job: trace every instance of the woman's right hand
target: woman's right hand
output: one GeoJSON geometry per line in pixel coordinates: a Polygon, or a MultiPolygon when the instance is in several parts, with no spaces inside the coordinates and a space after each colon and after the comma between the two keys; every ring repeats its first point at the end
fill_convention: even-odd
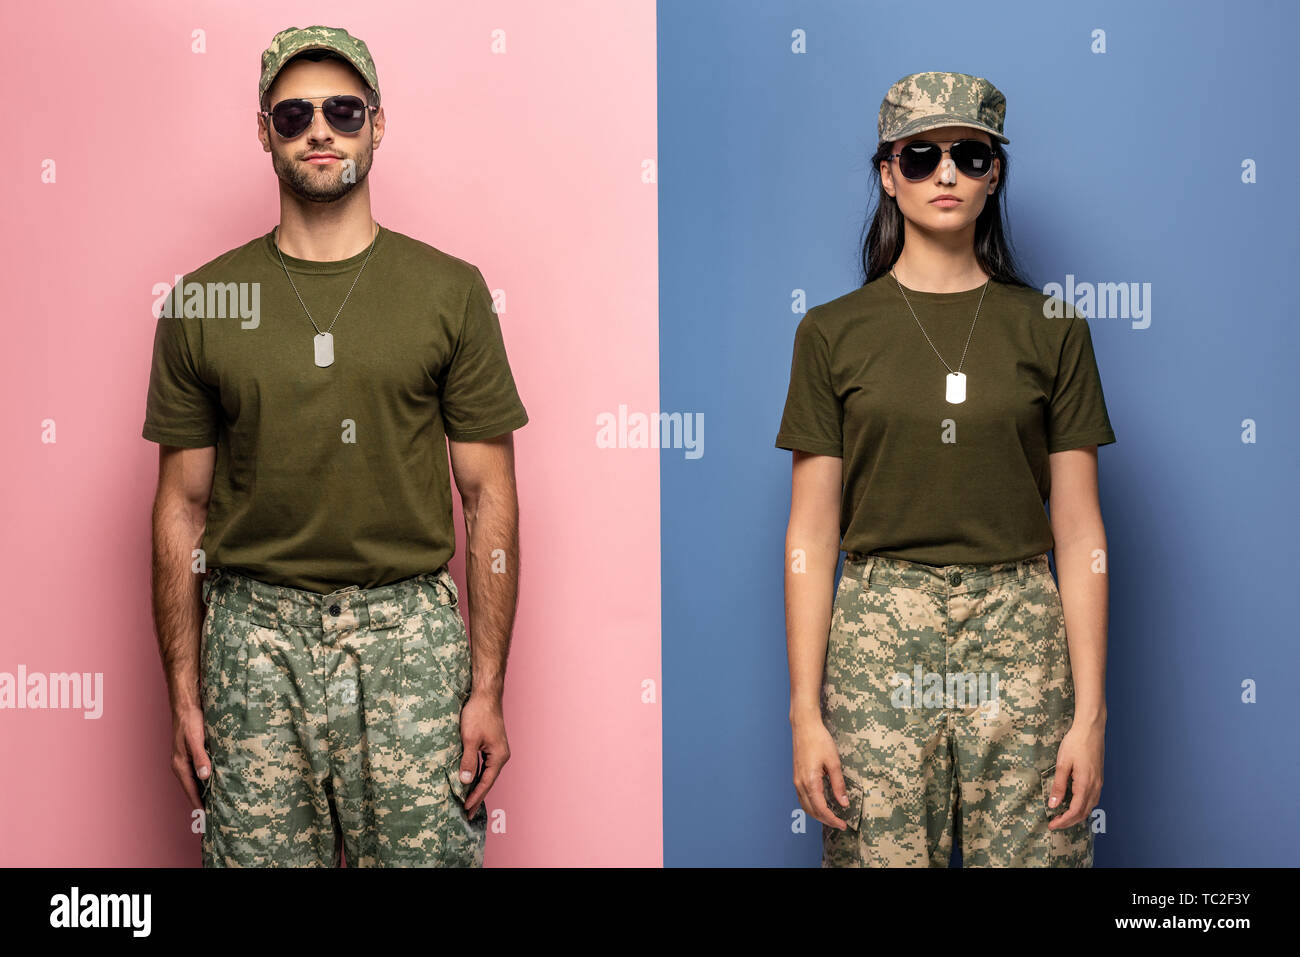
{"type": "Polygon", "coordinates": [[[801,805],[805,812],[828,827],[844,830],[848,826],[835,815],[825,800],[823,778],[829,776],[833,794],[842,807],[849,804],[838,751],[831,735],[819,717],[810,717],[806,720],[793,723],[793,738],[794,783],[801,805]]]}

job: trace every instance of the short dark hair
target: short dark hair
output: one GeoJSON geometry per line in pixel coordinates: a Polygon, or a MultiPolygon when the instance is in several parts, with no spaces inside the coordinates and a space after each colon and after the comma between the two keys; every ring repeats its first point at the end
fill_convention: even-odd
{"type": "MultiPolygon", "coordinates": [[[[281,67],[281,72],[286,67],[300,59],[318,62],[328,59],[336,60],[348,66],[357,76],[366,90],[365,97],[369,106],[374,107],[378,106],[378,96],[358,70],[344,57],[334,51],[322,49],[313,49],[300,52],[292,57],[281,67]]],[[[271,90],[274,86],[274,79],[271,85],[262,96],[261,110],[269,110],[271,90]]]]}

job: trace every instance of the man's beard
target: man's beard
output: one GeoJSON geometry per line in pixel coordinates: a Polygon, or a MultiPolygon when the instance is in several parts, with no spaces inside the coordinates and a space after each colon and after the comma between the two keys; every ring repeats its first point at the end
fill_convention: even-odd
{"type": "Polygon", "coordinates": [[[355,158],[354,175],[347,176],[348,158],[340,160],[323,168],[338,167],[337,178],[318,177],[305,167],[309,166],[290,155],[273,152],[273,167],[281,181],[298,197],[310,202],[329,203],[341,199],[366,179],[372,163],[373,151],[368,148],[355,158]]]}

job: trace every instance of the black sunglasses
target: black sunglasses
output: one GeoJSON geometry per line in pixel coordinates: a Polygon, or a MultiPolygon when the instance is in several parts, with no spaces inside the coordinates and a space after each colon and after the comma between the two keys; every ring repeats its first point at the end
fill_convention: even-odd
{"type": "Polygon", "coordinates": [[[900,172],[906,179],[914,181],[926,178],[937,168],[944,153],[948,153],[956,166],[963,174],[975,178],[982,178],[990,172],[994,153],[992,147],[980,140],[966,139],[952,142],[950,148],[945,150],[937,143],[926,141],[914,141],[903,147],[899,153],[891,154],[891,158],[898,158],[900,172]]]}
{"type": "Polygon", "coordinates": [[[339,133],[356,134],[364,125],[367,110],[377,110],[355,95],[334,95],[325,98],[318,108],[307,98],[286,99],[279,102],[269,111],[259,111],[259,115],[269,116],[274,129],[284,138],[291,139],[301,135],[311,125],[316,109],[321,109],[329,125],[339,133]]]}

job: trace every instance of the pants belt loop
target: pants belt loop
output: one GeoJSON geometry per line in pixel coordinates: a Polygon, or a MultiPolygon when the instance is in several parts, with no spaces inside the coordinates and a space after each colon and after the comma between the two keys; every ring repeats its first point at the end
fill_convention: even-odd
{"type": "Polygon", "coordinates": [[[454,608],[459,607],[459,592],[448,566],[445,564],[439,569],[439,578],[447,597],[447,604],[454,608]]]}
{"type": "Polygon", "coordinates": [[[268,627],[275,630],[281,630],[281,622],[280,603],[278,597],[281,593],[280,586],[251,579],[248,583],[248,605],[250,610],[255,609],[269,620],[268,627]]]}
{"type": "Polygon", "coordinates": [[[221,575],[221,569],[218,567],[210,567],[207,572],[204,580],[202,583],[202,599],[205,605],[211,604],[210,596],[217,582],[221,575]]]}
{"type": "Polygon", "coordinates": [[[876,557],[873,555],[868,555],[864,557],[865,566],[862,579],[864,587],[870,585],[872,572],[876,562],[876,557]]]}

